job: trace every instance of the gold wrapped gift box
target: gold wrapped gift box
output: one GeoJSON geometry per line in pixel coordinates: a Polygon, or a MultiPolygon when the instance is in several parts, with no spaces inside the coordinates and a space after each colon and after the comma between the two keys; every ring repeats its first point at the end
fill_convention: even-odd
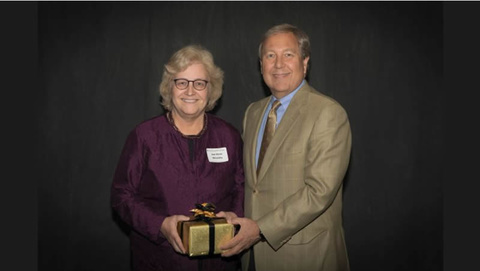
{"type": "Polygon", "coordinates": [[[218,249],[219,245],[233,238],[234,234],[234,227],[232,224],[228,224],[224,218],[214,218],[208,222],[201,220],[196,220],[182,221],[178,222],[177,227],[178,232],[182,240],[184,246],[189,256],[200,256],[217,254],[221,254],[222,250],[218,249]]]}

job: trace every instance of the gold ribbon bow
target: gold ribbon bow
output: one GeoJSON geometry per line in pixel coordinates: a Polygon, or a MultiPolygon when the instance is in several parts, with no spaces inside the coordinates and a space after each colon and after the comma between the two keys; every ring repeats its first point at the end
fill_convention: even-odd
{"type": "Polygon", "coordinates": [[[212,218],[216,217],[214,212],[215,208],[215,205],[211,203],[203,203],[201,204],[195,204],[196,207],[198,207],[189,211],[192,212],[193,212],[195,218],[200,218],[203,220],[207,218],[212,218]]]}

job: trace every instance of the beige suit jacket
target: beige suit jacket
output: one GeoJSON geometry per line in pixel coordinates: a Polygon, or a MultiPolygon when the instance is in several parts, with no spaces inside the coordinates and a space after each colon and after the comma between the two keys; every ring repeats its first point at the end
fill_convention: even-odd
{"type": "MultiPolygon", "coordinates": [[[[295,270],[306,271],[314,270],[341,271],[349,270],[349,265],[342,223],[342,195],[343,179],[349,163],[351,147],[351,132],[348,117],[342,106],[333,99],[316,91],[307,83],[295,94],[280,123],[264,157],[263,165],[257,178],[256,172],[255,157],[256,144],[262,116],[268,105],[269,97],[253,103],[246,110],[243,123],[245,181],[245,216],[256,220],[267,241],[257,243],[254,247],[256,271],[291,271],[295,270]]],[[[247,269],[249,262],[249,251],[242,256],[243,271],[247,269]]]]}

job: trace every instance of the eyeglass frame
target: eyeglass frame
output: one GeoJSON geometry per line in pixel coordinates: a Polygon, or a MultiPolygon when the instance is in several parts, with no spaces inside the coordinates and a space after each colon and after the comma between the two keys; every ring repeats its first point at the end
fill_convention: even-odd
{"type": "Polygon", "coordinates": [[[190,84],[191,81],[194,89],[198,91],[202,91],[206,89],[209,82],[209,81],[202,79],[189,80],[185,78],[177,78],[173,79],[174,84],[176,88],[180,90],[184,90],[188,88],[190,84]],[[188,82],[188,83],[185,88],[179,88],[177,85],[177,81],[180,81],[178,80],[183,80],[188,82]],[[205,83],[205,87],[202,89],[197,89],[195,85],[195,81],[196,83],[197,81],[201,81],[205,83]]]}

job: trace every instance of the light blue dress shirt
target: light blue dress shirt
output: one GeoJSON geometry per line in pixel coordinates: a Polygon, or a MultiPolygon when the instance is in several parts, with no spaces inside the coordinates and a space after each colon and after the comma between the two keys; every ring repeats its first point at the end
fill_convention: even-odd
{"type": "MultiPolygon", "coordinates": [[[[286,111],[293,97],[298,91],[305,83],[304,79],[301,84],[292,92],[284,97],[280,99],[281,104],[277,109],[277,121],[276,126],[277,128],[282,119],[284,114],[286,111]]],[[[258,158],[262,141],[268,114],[271,108],[274,101],[277,100],[272,94],[267,109],[264,114],[259,132],[259,136],[257,137],[256,156],[256,165],[258,165],[258,158]]]]}

